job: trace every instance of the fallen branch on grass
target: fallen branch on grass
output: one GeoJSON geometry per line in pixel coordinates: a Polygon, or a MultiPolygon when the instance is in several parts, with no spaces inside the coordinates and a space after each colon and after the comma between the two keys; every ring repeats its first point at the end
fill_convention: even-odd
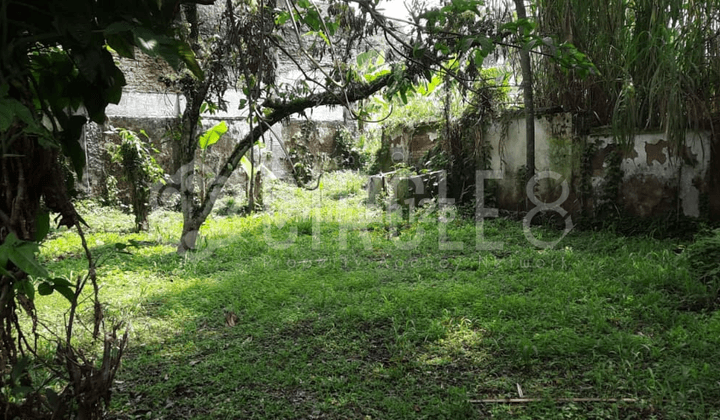
{"type": "MultiPolygon", "coordinates": [[[[487,399],[471,400],[468,402],[475,404],[524,404],[534,402],[548,401],[549,399],[538,398],[503,398],[499,399],[487,399]]],[[[550,399],[549,401],[561,403],[578,402],[592,402],[615,403],[619,402],[632,403],[637,402],[637,399],[629,398],[559,398],[555,399],[550,399]]]]}

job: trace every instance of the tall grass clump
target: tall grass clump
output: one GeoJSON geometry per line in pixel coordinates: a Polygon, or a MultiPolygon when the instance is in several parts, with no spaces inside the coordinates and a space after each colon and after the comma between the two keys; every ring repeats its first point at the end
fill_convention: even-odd
{"type": "Polygon", "coordinates": [[[707,294],[706,296],[709,306],[716,307],[720,296],[720,229],[716,229],[709,234],[701,236],[688,246],[685,252],[688,263],[690,274],[693,280],[700,282],[705,289],[707,294]]]}
{"type": "MultiPolygon", "coordinates": [[[[639,129],[663,131],[675,156],[683,157],[687,129],[709,129],[718,110],[720,82],[719,26],[720,4],[715,1],[688,2],[679,0],[579,0],[559,1],[541,0],[536,7],[538,30],[545,34],[552,35],[561,42],[571,42],[591,59],[599,72],[583,79],[576,72],[563,70],[544,56],[537,64],[536,76],[538,107],[562,106],[567,110],[578,111],[587,118],[579,118],[581,128],[612,127],[614,135],[620,145],[627,146],[639,129]]],[[[546,51],[552,56],[553,52],[550,46],[546,51]]]]}

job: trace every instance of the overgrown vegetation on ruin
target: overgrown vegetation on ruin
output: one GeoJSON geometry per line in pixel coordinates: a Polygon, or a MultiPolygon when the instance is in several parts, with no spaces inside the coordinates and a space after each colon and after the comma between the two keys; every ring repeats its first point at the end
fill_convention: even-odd
{"type": "MultiPolygon", "coordinates": [[[[601,0],[541,1],[536,4],[538,31],[572,43],[591,58],[599,72],[583,77],[573,71],[564,71],[547,60],[538,60],[536,83],[538,105],[545,107],[562,107],[567,111],[580,114],[585,129],[602,126],[612,127],[620,145],[627,145],[635,133],[642,130],[662,130],[677,157],[683,154],[687,129],[709,129],[715,131],[720,104],[720,58],[717,20],[720,16],[720,5],[712,0],[690,3],[677,0],[650,1],[601,0]]],[[[552,54],[554,45],[544,45],[543,51],[552,54]]]]}

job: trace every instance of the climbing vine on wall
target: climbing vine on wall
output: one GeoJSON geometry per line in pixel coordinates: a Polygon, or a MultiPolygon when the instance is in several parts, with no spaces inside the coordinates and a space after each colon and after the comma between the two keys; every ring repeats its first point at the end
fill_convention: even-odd
{"type": "Polygon", "coordinates": [[[605,182],[602,193],[600,197],[604,204],[610,206],[616,206],[623,178],[623,172],[621,168],[622,160],[622,153],[616,149],[609,153],[605,160],[607,164],[604,178],[605,182]]]}
{"type": "Polygon", "coordinates": [[[310,148],[310,144],[316,143],[319,133],[317,123],[310,120],[305,120],[300,127],[300,131],[291,138],[291,146],[288,152],[289,157],[291,161],[293,176],[298,186],[305,186],[312,181],[319,169],[317,166],[322,159],[311,152],[310,148]]]}
{"type": "Polygon", "coordinates": [[[137,231],[148,230],[147,221],[150,209],[149,198],[152,184],[161,181],[163,177],[163,171],[156,161],[152,154],[160,152],[150,145],[148,135],[141,129],[140,134],[145,137],[146,141],[142,140],[134,131],[120,128],[116,130],[120,138],[120,144],[109,144],[108,153],[112,162],[120,166],[122,180],[126,182],[128,187],[132,211],[135,217],[135,227],[137,231]]]}
{"type": "Polygon", "coordinates": [[[353,169],[355,170],[363,167],[366,161],[366,157],[363,153],[362,149],[355,143],[357,143],[351,132],[346,127],[342,127],[336,131],[333,139],[334,143],[333,150],[333,156],[339,168],[346,169],[353,169]]]}
{"type": "MultiPolygon", "coordinates": [[[[485,132],[495,113],[495,104],[499,102],[501,92],[488,86],[480,86],[474,94],[470,104],[460,118],[454,121],[450,120],[444,122],[444,129],[440,130],[441,137],[433,149],[428,152],[423,160],[427,168],[433,170],[445,170],[448,174],[448,194],[458,203],[462,203],[473,197],[475,189],[475,169],[490,169],[492,161],[492,146],[485,136],[485,132]]],[[[485,190],[485,204],[494,206],[495,200],[496,186],[493,181],[488,181],[485,190]]]]}

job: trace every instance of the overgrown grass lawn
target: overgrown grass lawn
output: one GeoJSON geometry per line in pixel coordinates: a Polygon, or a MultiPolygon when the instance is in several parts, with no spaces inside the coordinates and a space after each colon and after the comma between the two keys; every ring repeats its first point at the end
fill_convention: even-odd
{"type": "MultiPolygon", "coordinates": [[[[698,287],[689,276],[678,242],[619,237],[609,233],[571,231],[554,249],[540,250],[528,243],[518,222],[499,219],[484,222],[484,239],[504,244],[501,250],[477,251],[475,222],[456,219],[439,225],[437,212],[420,212],[413,222],[402,222],[364,207],[363,178],[347,172],[327,176],[321,189],[309,192],[276,183],[266,195],[270,211],[255,216],[213,217],[205,227],[198,251],[181,258],[173,252],[180,229],[180,215],[167,212],[154,213],[149,233],[131,234],[132,218],[115,211],[89,207],[84,210],[91,229],[88,241],[101,261],[99,272],[107,319],[123,319],[129,322],[131,343],[118,376],[110,418],[196,419],[303,419],[622,418],[712,418],[720,415],[720,314],[703,309],[698,287]],[[519,398],[519,388],[525,397],[540,400],[521,404],[481,403],[481,399],[519,398]],[[633,398],[635,402],[566,402],[567,398],[633,398]],[[114,242],[142,241],[127,255],[112,252],[114,242]],[[458,249],[442,250],[439,241],[442,229],[458,249]]],[[[55,274],[66,276],[86,269],[78,237],[72,232],[57,232],[43,246],[43,257],[55,274]]],[[[68,303],[54,295],[38,298],[39,314],[52,324],[61,318],[68,303]]],[[[533,227],[534,235],[544,240],[559,238],[560,232],[533,227]]]]}

